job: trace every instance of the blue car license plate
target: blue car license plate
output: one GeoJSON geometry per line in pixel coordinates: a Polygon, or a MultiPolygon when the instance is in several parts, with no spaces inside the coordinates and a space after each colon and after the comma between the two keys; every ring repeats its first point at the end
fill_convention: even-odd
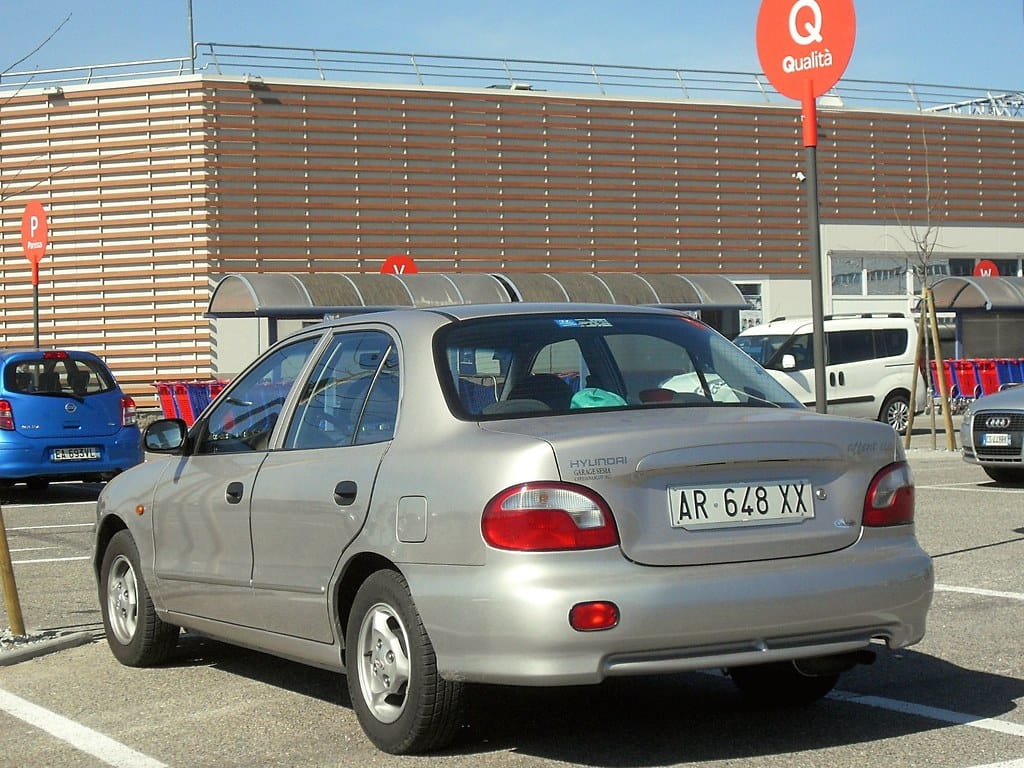
{"type": "Polygon", "coordinates": [[[65,448],[53,448],[51,456],[51,460],[55,462],[67,461],[96,460],[100,459],[100,452],[98,448],[94,447],[67,447],[65,448]]]}

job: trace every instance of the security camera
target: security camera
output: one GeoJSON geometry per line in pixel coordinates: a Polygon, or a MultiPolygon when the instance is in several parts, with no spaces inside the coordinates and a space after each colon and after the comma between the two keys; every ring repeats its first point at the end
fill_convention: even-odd
{"type": "Polygon", "coordinates": [[[793,177],[799,182],[805,182],[806,176],[802,171],[798,171],[793,173],[793,177]]]}

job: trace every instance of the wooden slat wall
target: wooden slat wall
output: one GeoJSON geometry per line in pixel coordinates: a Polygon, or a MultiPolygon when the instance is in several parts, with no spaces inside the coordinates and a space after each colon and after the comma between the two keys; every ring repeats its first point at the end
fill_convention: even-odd
{"type": "MultiPolygon", "coordinates": [[[[433,271],[629,270],[781,276],[806,274],[807,223],[803,189],[792,175],[805,166],[798,108],[559,98],[541,93],[463,93],[309,86],[291,83],[251,89],[234,84],[213,87],[210,170],[221,193],[211,212],[215,271],[338,269],[375,271],[391,253],[406,253],[433,271]]],[[[822,111],[818,159],[822,223],[876,223],[894,225],[1010,225],[1019,223],[1020,121],[940,115],[822,111]]]]}
{"type": "Polygon", "coordinates": [[[40,344],[95,350],[107,359],[124,387],[145,407],[155,404],[155,380],[208,378],[210,370],[210,323],[203,316],[209,297],[206,221],[205,92],[197,81],[86,90],[69,88],[63,98],[19,94],[0,100],[0,268],[3,317],[0,327],[0,346],[30,347],[33,339],[33,294],[30,266],[22,254],[20,232],[22,211],[29,200],[41,200],[47,212],[51,243],[40,266],[40,344]]]}
{"type": "MultiPolygon", "coordinates": [[[[106,356],[134,396],[154,405],[152,381],[209,377],[212,346],[206,310],[211,282],[232,271],[377,271],[387,255],[409,253],[425,271],[632,271],[779,277],[807,274],[804,190],[792,175],[805,167],[798,108],[571,98],[542,93],[353,87],[292,81],[248,85],[229,78],[186,78],[68,90],[62,100],[18,93],[0,98],[0,293],[4,309],[0,345],[25,346],[32,342],[32,295],[29,266],[20,249],[20,218],[26,201],[39,199],[49,211],[52,243],[41,271],[42,343],[92,348],[106,356]]],[[[1010,226],[1021,224],[1022,122],[992,118],[821,110],[818,160],[821,222],[885,225],[1010,226]]]]}

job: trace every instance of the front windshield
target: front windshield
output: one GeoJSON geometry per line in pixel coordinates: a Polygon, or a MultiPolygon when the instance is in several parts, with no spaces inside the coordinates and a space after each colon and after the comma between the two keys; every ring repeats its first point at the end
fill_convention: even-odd
{"type": "Polygon", "coordinates": [[[763,367],[769,367],[785,343],[793,337],[789,335],[743,335],[736,337],[733,343],[763,367]]]}
{"type": "Polygon", "coordinates": [[[568,309],[563,314],[519,315],[471,320],[452,325],[437,336],[435,350],[438,366],[455,413],[462,418],[485,419],[572,413],[595,408],[625,408],[713,406],[800,407],[798,403],[760,367],[727,340],[698,321],[678,315],[648,313],[575,313],[568,309]]]}

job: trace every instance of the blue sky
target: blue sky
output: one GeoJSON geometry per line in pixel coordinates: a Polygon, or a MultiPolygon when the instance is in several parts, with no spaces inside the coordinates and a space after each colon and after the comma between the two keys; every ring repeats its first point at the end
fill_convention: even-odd
{"type": "MultiPolygon", "coordinates": [[[[602,0],[519,0],[499,3],[488,0],[446,0],[349,3],[342,0],[292,0],[283,3],[260,0],[191,0],[195,41],[560,61],[751,72],[761,71],[754,40],[758,0],[635,0],[631,3],[602,0]]],[[[857,40],[846,78],[982,87],[1001,91],[1024,90],[1024,0],[856,0],[857,40]]],[[[0,32],[0,71],[5,70],[40,44],[70,15],[70,19],[42,49],[16,68],[26,70],[182,56],[188,55],[188,0],[50,0],[39,3],[2,0],[3,22],[0,32]]]]}

